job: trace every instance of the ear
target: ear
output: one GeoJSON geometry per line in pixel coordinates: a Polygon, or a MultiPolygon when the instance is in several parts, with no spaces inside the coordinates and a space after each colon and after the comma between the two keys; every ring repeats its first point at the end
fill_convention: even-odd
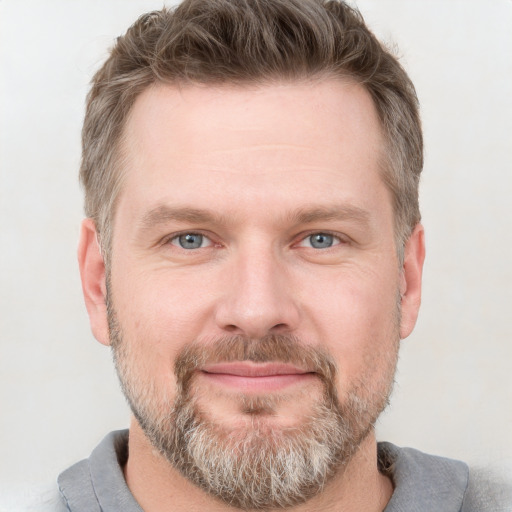
{"type": "Polygon", "coordinates": [[[413,231],[404,248],[404,263],[402,273],[400,286],[401,304],[401,313],[400,338],[403,339],[410,335],[416,323],[417,318],[421,301],[422,273],[425,254],[424,227],[419,223],[413,231]]]}
{"type": "Polygon", "coordinates": [[[81,227],[78,250],[78,259],[82,285],[83,293],[92,331],[96,339],[101,343],[105,345],[110,345],[106,303],[106,293],[105,266],[99,245],[96,228],[93,220],[89,218],[83,220],[81,227]]]}

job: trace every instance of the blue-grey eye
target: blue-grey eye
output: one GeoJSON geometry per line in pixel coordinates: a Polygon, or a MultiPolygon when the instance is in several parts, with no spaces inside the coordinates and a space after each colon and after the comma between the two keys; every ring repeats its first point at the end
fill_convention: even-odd
{"type": "Polygon", "coordinates": [[[316,249],[322,249],[329,248],[333,246],[336,238],[332,235],[324,233],[316,233],[309,236],[308,239],[311,246],[316,249]]]}
{"type": "Polygon", "coordinates": [[[179,245],[182,249],[195,249],[200,248],[205,246],[205,243],[208,239],[201,234],[195,233],[185,233],[187,234],[180,235],[174,238],[172,242],[176,241],[175,245],[179,245]]]}

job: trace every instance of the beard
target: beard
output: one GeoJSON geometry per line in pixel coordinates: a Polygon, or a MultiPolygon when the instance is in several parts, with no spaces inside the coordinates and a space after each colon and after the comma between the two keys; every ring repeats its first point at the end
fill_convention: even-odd
{"type": "Polygon", "coordinates": [[[161,389],[149,375],[140,375],[138,361],[124,340],[115,312],[110,305],[109,310],[110,336],[114,359],[123,392],[135,417],[149,441],[169,463],[185,477],[206,492],[231,506],[244,510],[264,510],[290,507],[304,502],[321,492],[327,483],[347,465],[363,441],[373,429],[376,420],[388,403],[393,383],[398,351],[398,334],[395,352],[386,355],[386,368],[376,383],[370,361],[368,371],[344,395],[343,402],[339,400],[336,386],[338,370],[332,356],[323,349],[307,345],[291,335],[271,335],[258,339],[250,339],[243,336],[230,336],[207,343],[192,342],[177,355],[174,366],[176,393],[170,398],[168,389],[161,389]],[[244,421],[226,425],[215,419],[208,410],[208,399],[203,397],[204,390],[197,383],[197,372],[206,364],[231,361],[278,362],[293,364],[315,374],[321,384],[321,390],[312,399],[310,385],[302,392],[285,392],[256,395],[240,393],[230,396],[244,421]],[[276,425],[272,420],[284,403],[299,400],[311,404],[299,423],[291,426],[276,425]]]}

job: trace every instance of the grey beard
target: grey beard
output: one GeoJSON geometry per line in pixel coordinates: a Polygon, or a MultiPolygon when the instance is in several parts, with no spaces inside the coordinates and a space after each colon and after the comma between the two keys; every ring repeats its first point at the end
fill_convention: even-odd
{"type": "Polygon", "coordinates": [[[305,346],[290,336],[273,335],[257,340],[250,340],[240,336],[225,338],[205,347],[199,344],[194,344],[186,348],[176,360],[177,395],[172,403],[154,389],[151,383],[143,384],[132,375],[133,363],[121,338],[118,326],[111,321],[111,334],[114,357],[124,393],[139,424],[154,447],[185,477],[211,495],[234,507],[245,510],[260,510],[290,507],[306,501],[320,492],[329,480],[349,462],[363,440],[372,429],[377,417],[387,404],[391,385],[385,394],[361,398],[364,393],[355,391],[347,396],[344,404],[340,405],[336,391],[336,366],[329,355],[315,348],[305,346]],[[250,425],[243,428],[228,428],[210,420],[193,390],[193,376],[196,369],[207,362],[237,360],[294,362],[317,373],[323,384],[322,399],[311,406],[311,411],[299,427],[272,429],[268,417],[276,408],[281,398],[277,396],[259,397],[239,396],[243,410],[250,419],[250,425]]]}
{"type": "MultiPolygon", "coordinates": [[[[202,489],[230,505],[244,510],[286,508],[306,501],[320,492],[331,477],[349,460],[369,429],[356,432],[337,409],[332,409],[325,403],[318,404],[305,424],[298,428],[272,429],[266,420],[257,416],[252,419],[251,427],[242,432],[230,431],[204,419],[193,402],[176,404],[174,415],[174,426],[167,439],[160,438],[165,444],[158,447],[173,466],[202,489]]],[[[265,411],[270,408],[265,403],[265,411]]]]}

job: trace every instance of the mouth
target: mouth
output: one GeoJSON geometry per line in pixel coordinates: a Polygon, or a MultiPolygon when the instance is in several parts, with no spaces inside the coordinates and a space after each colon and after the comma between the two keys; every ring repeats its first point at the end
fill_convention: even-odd
{"type": "Polygon", "coordinates": [[[305,384],[317,377],[316,373],[293,366],[289,364],[273,362],[263,363],[255,363],[248,361],[238,361],[236,362],[212,364],[203,366],[200,370],[200,374],[211,384],[234,390],[234,391],[246,393],[269,393],[282,390],[291,386],[305,384]]]}

